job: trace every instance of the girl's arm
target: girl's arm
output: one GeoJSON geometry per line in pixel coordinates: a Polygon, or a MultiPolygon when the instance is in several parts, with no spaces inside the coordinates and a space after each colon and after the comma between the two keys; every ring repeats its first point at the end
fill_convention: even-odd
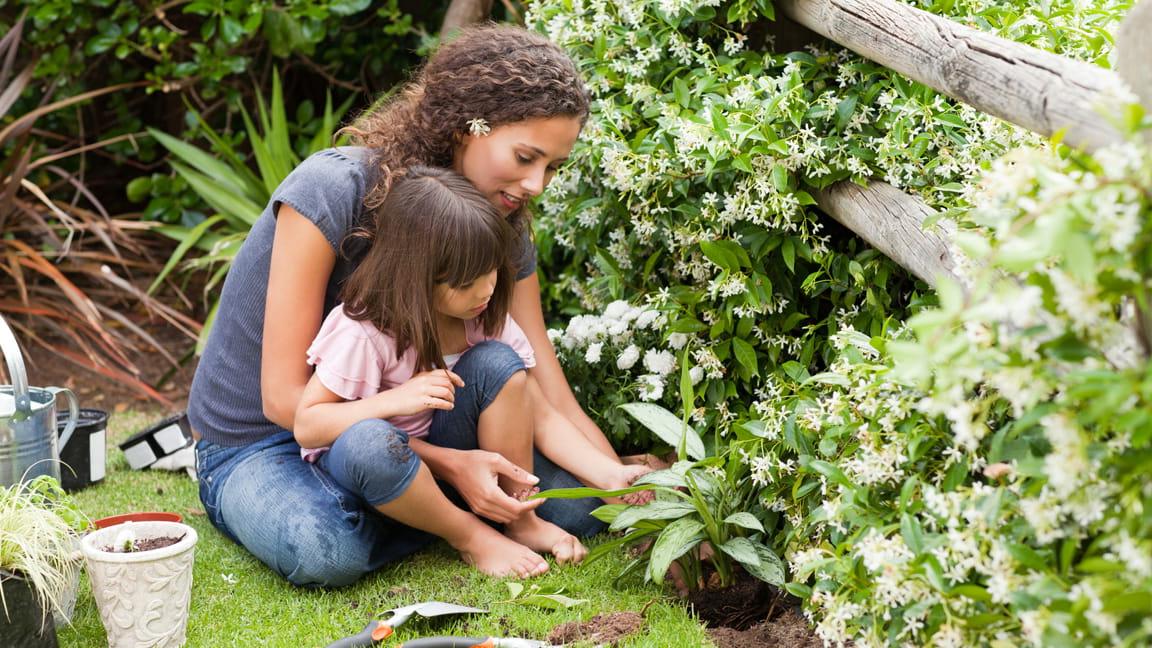
{"type": "Polygon", "coordinates": [[[325,289],[335,264],[335,253],[319,229],[288,204],[281,204],[278,211],[269,274],[261,359],[261,395],[264,414],[270,421],[288,430],[294,429],[294,416],[312,372],[306,361],[306,350],[320,327],[323,318],[325,289]]]}
{"type": "Polygon", "coordinates": [[[511,316],[524,332],[532,346],[536,359],[536,365],[531,372],[544,395],[556,410],[573,426],[578,430],[603,454],[616,458],[616,453],[603,433],[593,421],[584,413],[571,390],[548,337],[543,317],[539,281],[536,273],[516,282],[510,310],[511,316]]]}
{"type": "Polygon", "coordinates": [[[463,380],[453,372],[442,370],[434,370],[417,374],[401,385],[358,400],[347,400],[327,388],[317,374],[313,375],[305,387],[295,415],[294,435],[300,447],[309,448],[328,446],[346,429],[359,422],[368,419],[388,419],[398,416],[412,415],[430,409],[450,410],[454,405],[454,386],[463,386],[463,380]]]}

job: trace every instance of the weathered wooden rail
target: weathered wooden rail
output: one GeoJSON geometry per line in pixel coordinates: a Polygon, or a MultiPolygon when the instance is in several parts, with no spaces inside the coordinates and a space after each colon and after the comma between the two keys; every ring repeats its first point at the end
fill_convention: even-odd
{"type": "MultiPolygon", "coordinates": [[[[1152,3],[1140,3],[1125,20],[1117,39],[1119,74],[985,33],[892,0],[777,0],[776,5],[790,19],[842,46],[977,109],[1048,137],[1063,130],[1065,143],[1091,150],[1117,142],[1120,136],[1104,115],[1110,111],[1115,113],[1127,80],[1146,105],[1152,105],[1152,51],[1144,35],[1152,26],[1152,3]]],[[[917,197],[906,195],[883,182],[874,181],[864,188],[844,182],[816,194],[817,206],[907,270],[933,286],[939,277],[950,275],[954,266],[944,233],[923,229],[924,220],[935,212],[917,197]],[[923,230],[923,237],[908,235],[915,229],[923,230]]]]}

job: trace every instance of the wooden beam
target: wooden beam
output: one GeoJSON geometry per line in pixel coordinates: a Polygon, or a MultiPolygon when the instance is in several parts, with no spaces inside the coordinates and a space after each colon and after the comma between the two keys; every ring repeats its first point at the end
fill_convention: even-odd
{"type": "Polygon", "coordinates": [[[1152,3],[1142,2],[1131,9],[1118,30],[1116,36],[1116,71],[1135,93],[1146,109],[1152,111],[1152,40],[1148,37],[1152,26],[1152,3]]]}
{"type": "Polygon", "coordinates": [[[845,226],[902,267],[935,288],[940,277],[955,277],[953,270],[955,265],[951,255],[947,231],[941,231],[941,225],[931,229],[924,228],[924,221],[936,213],[921,200],[881,181],[873,181],[866,188],[844,180],[814,194],[818,206],[835,220],[845,226]]]}
{"type": "MultiPolygon", "coordinates": [[[[1146,110],[1152,111],[1152,41],[1148,38],[1152,25],[1152,1],[1138,4],[1129,11],[1116,34],[1116,71],[1129,86],[1146,110]]],[[[1152,295],[1147,289],[1141,289],[1135,300],[1135,314],[1131,327],[1146,360],[1152,353],[1152,302],[1152,295]]]]}
{"type": "Polygon", "coordinates": [[[452,0],[446,12],[440,31],[441,36],[447,36],[453,31],[465,26],[489,20],[493,5],[493,0],[452,0]]]}
{"type": "Polygon", "coordinates": [[[777,0],[776,5],[782,13],[808,28],[853,51],[977,109],[1048,137],[1065,128],[1065,143],[1091,150],[1116,142],[1120,137],[1098,110],[1112,108],[1122,83],[1115,73],[982,32],[893,0],[777,0]]]}

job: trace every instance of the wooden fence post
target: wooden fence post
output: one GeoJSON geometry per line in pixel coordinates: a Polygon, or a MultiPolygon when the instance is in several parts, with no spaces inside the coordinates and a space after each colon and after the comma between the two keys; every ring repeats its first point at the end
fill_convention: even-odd
{"type": "Polygon", "coordinates": [[[1109,70],[1063,57],[973,29],[944,18],[892,0],[777,0],[776,6],[785,14],[804,26],[861,55],[973,107],[1048,137],[1065,128],[1065,143],[1091,150],[1117,141],[1120,135],[1100,114],[1101,105],[1114,103],[1120,78],[1109,70]]]}
{"type": "MultiPolygon", "coordinates": [[[[1146,110],[1152,112],[1152,41],[1148,38],[1152,30],[1152,2],[1144,1],[1132,8],[1121,25],[1116,35],[1116,71],[1136,95],[1146,110]]],[[[1147,290],[1141,290],[1136,301],[1136,316],[1132,326],[1146,360],[1152,353],[1152,315],[1148,310],[1152,305],[1152,297],[1147,290]]]]}
{"type": "Polygon", "coordinates": [[[490,16],[493,6],[493,0],[452,0],[446,12],[440,31],[442,36],[446,36],[453,31],[462,27],[487,20],[490,16]]]}

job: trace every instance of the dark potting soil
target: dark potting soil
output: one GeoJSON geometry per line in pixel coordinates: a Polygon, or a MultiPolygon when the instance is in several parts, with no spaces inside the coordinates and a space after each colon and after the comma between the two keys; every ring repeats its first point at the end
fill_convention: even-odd
{"type": "Polygon", "coordinates": [[[789,608],[769,621],[763,621],[745,630],[737,630],[730,628],[711,628],[707,631],[711,640],[719,648],[751,648],[760,647],[783,648],[821,648],[823,644],[816,636],[801,613],[795,608],[789,608]]]}
{"type": "Polygon", "coordinates": [[[719,588],[711,578],[708,587],[688,593],[686,600],[700,619],[709,627],[717,628],[722,627],[744,630],[759,622],[771,617],[776,608],[783,609],[787,605],[780,600],[787,594],[743,572],[737,572],[736,582],[729,586],[719,588]]]}
{"type": "MultiPolygon", "coordinates": [[[[180,542],[185,536],[183,535],[178,537],[170,536],[163,536],[152,538],[134,540],[132,552],[136,552],[152,550],[166,547],[174,545],[180,542]]],[[[105,546],[103,551],[114,553],[125,553],[122,547],[105,546]]]]}
{"type": "Polygon", "coordinates": [[[785,648],[817,646],[822,645],[799,611],[800,600],[744,572],[738,570],[735,583],[726,587],[717,587],[714,582],[714,574],[709,587],[690,593],[685,599],[705,625],[714,642],[722,648],[780,647],[785,648]]]}
{"type": "Polygon", "coordinates": [[[585,622],[567,622],[554,628],[548,637],[549,643],[566,645],[580,641],[586,641],[599,645],[614,646],[628,636],[638,631],[644,623],[644,617],[637,612],[625,611],[597,615],[585,622]]]}

